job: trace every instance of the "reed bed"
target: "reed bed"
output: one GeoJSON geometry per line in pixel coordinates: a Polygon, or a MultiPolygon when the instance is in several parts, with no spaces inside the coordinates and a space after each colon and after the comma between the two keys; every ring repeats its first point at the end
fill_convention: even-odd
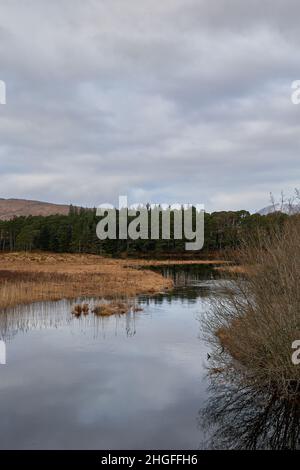
{"type": "Polygon", "coordinates": [[[231,273],[231,280],[222,283],[222,291],[224,295],[214,298],[211,311],[205,316],[204,325],[209,340],[214,346],[211,361],[211,373],[222,372],[234,368],[243,371],[246,381],[250,378],[262,386],[273,387],[285,396],[296,396],[298,401],[300,397],[300,367],[292,363],[292,342],[300,339],[300,217],[292,217],[281,230],[275,229],[271,232],[260,232],[254,239],[246,240],[236,254],[236,261],[250,268],[241,272],[231,273]]]}
{"type": "Polygon", "coordinates": [[[0,308],[3,309],[17,305],[30,303],[38,301],[67,299],[82,297],[101,297],[115,299],[122,297],[133,297],[139,294],[151,294],[172,288],[173,284],[171,280],[165,278],[157,272],[142,269],[138,264],[129,266],[126,260],[116,260],[93,255],[73,255],[66,254],[62,255],[43,253],[21,253],[0,254],[0,308]]]}

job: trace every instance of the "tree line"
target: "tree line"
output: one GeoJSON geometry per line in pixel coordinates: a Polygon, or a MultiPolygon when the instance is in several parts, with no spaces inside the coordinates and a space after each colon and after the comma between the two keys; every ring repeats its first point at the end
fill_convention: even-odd
{"type": "MultiPolygon", "coordinates": [[[[63,253],[89,253],[114,256],[126,255],[131,256],[145,256],[149,254],[153,256],[160,256],[166,254],[184,254],[186,239],[174,239],[174,232],[171,218],[171,228],[170,239],[146,240],[119,240],[99,240],[96,233],[96,228],[100,219],[96,214],[96,209],[77,208],[70,206],[68,215],[32,216],[20,216],[7,221],[0,221],[0,251],[42,250],[63,253]]],[[[237,247],[243,237],[260,229],[266,229],[283,224],[288,215],[278,212],[267,215],[251,214],[246,210],[238,211],[223,211],[204,214],[205,223],[204,227],[205,237],[204,249],[200,252],[205,253],[237,247]]],[[[149,209],[149,218],[151,215],[151,209],[149,209]]]]}

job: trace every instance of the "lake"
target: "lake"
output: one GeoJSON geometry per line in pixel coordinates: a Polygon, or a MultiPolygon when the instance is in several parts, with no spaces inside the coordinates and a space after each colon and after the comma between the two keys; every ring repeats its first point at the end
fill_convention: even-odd
{"type": "MultiPolygon", "coordinates": [[[[207,354],[209,350],[201,335],[201,317],[209,309],[210,301],[219,289],[214,270],[205,266],[176,267],[163,268],[164,275],[172,276],[176,286],[172,292],[158,294],[152,297],[142,296],[137,299],[144,311],[119,316],[97,317],[93,314],[77,318],[70,313],[75,301],[44,302],[21,307],[0,313],[0,336],[7,344],[7,365],[0,365],[0,449],[188,449],[211,448],[208,431],[199,417],[208,403],[207,414],[214,422],[216,413],[226,424],[231,423],[232,441],[226,429],[224,433],[227,440],[225,447],[230,447],[238,442],[242,423],[249,424],[248,410],[253,420],[255,408],[260,402],[248,403],[249,409],[245,406],[245,394],[240,403],[241,409],[233,415],[223,416],[225,408],[218,410],[222,403],[222,395],[215,403],[207,376],[209,361],[207,354]]],[[[299,424],[299,414],[297,420],[293,419],[291,432],[295,435],[295,423],[299,424]]],[[[267,432],[272,431],[272,421],[269,417],[267,432]]],[[[288,427],[283,422],[282,427],[286,439],[288,427]]],[[[258,442],[256,434],[253,439],[264,448],[264,439],[258,442]]],[[[257,409],[258,420],[263,410],[257,409]]],[[[274,447],[279,448],[281,436],[274,447]]],[[[279,410],[275,402],[275,417],[279,410]]],[[[267,404],[264,397],[261,403],[267,404]]],[[[235,397],[233,389],[230,396],[235,397]]]]}
{"type": "Polygon", "coordinates": [[[210,293],[215,286],[209,269],[182,269],[174,268],[164,272],[177,278],[177,288],[171,293],[138,298],[144,311],[117,317],[98,318],[91,314],[85,317],[76,318],[71,313],[72,302],[66,301],[38,303],[3,312],[0,318],[0,332],[7,345],[7,364],[0,367],[0,445],[2,449],[38,449],[42,448],[69,449],[111,449],[150,448],[197,449],[203,437],[198,422],[198,413],[206,397],[205,367],[207,360],[207,347],[199,337],[199,316],[207,309],[210,293]]]}

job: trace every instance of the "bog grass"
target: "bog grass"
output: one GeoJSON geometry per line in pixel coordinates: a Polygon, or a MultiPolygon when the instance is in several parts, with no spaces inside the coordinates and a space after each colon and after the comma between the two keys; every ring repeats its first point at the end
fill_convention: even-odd
{"type": "Polygon", "coordinates": [[[294,217],[286,223],[283,229],[257,233],[255,239],[246,239],[236,254],[236,262],[248,268],[242,272],[231,273],[231,279],[222,282],[222,296],[217,296],[213,301],[211,310],[206,316],[204,324],[208,339],[214,346],[212,358],[212,373],[218,370],[223,372],[233,367],[243,372],[246,379],[251,379],[264,386],[275,387],[281,394],[300,397],[300,367],[292,364],[292,342],[300,339],[300,217],[294,217]]]}
{"type": "Polygon", "coordinates": [[[65,298],[73,298],[94,296],[115,299],[119,297],[132,297],[140,293],[151,294],[172,288],[173,282],[160,274],[147,269],[142,269],[138,262],[105,258],[93,255],[54,254],[44,253],[21,253],[0,254],[0,309],[6,308],[21,304],[47,300],[57,300],[65,298]]]}

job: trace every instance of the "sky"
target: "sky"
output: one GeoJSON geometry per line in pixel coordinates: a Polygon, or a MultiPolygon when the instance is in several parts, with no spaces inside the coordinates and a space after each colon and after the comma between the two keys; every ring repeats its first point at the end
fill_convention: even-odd
{"type": "Polygon", "coordinates": [[[129,203],[203,203],[207,211],[244,209],[255,211],[269,204],[269,193],[279,196],[281,189],[288,195],[300,184],[300,107],[291,102],[291,83],[300,78],[300,4],[298,0],[149,0],[0,0],[0,80],[6,81],[7,105],[0,105],[0,198],[22,198],[88,206],[117,202],[119,195],[128,195],[129,203]]]}

